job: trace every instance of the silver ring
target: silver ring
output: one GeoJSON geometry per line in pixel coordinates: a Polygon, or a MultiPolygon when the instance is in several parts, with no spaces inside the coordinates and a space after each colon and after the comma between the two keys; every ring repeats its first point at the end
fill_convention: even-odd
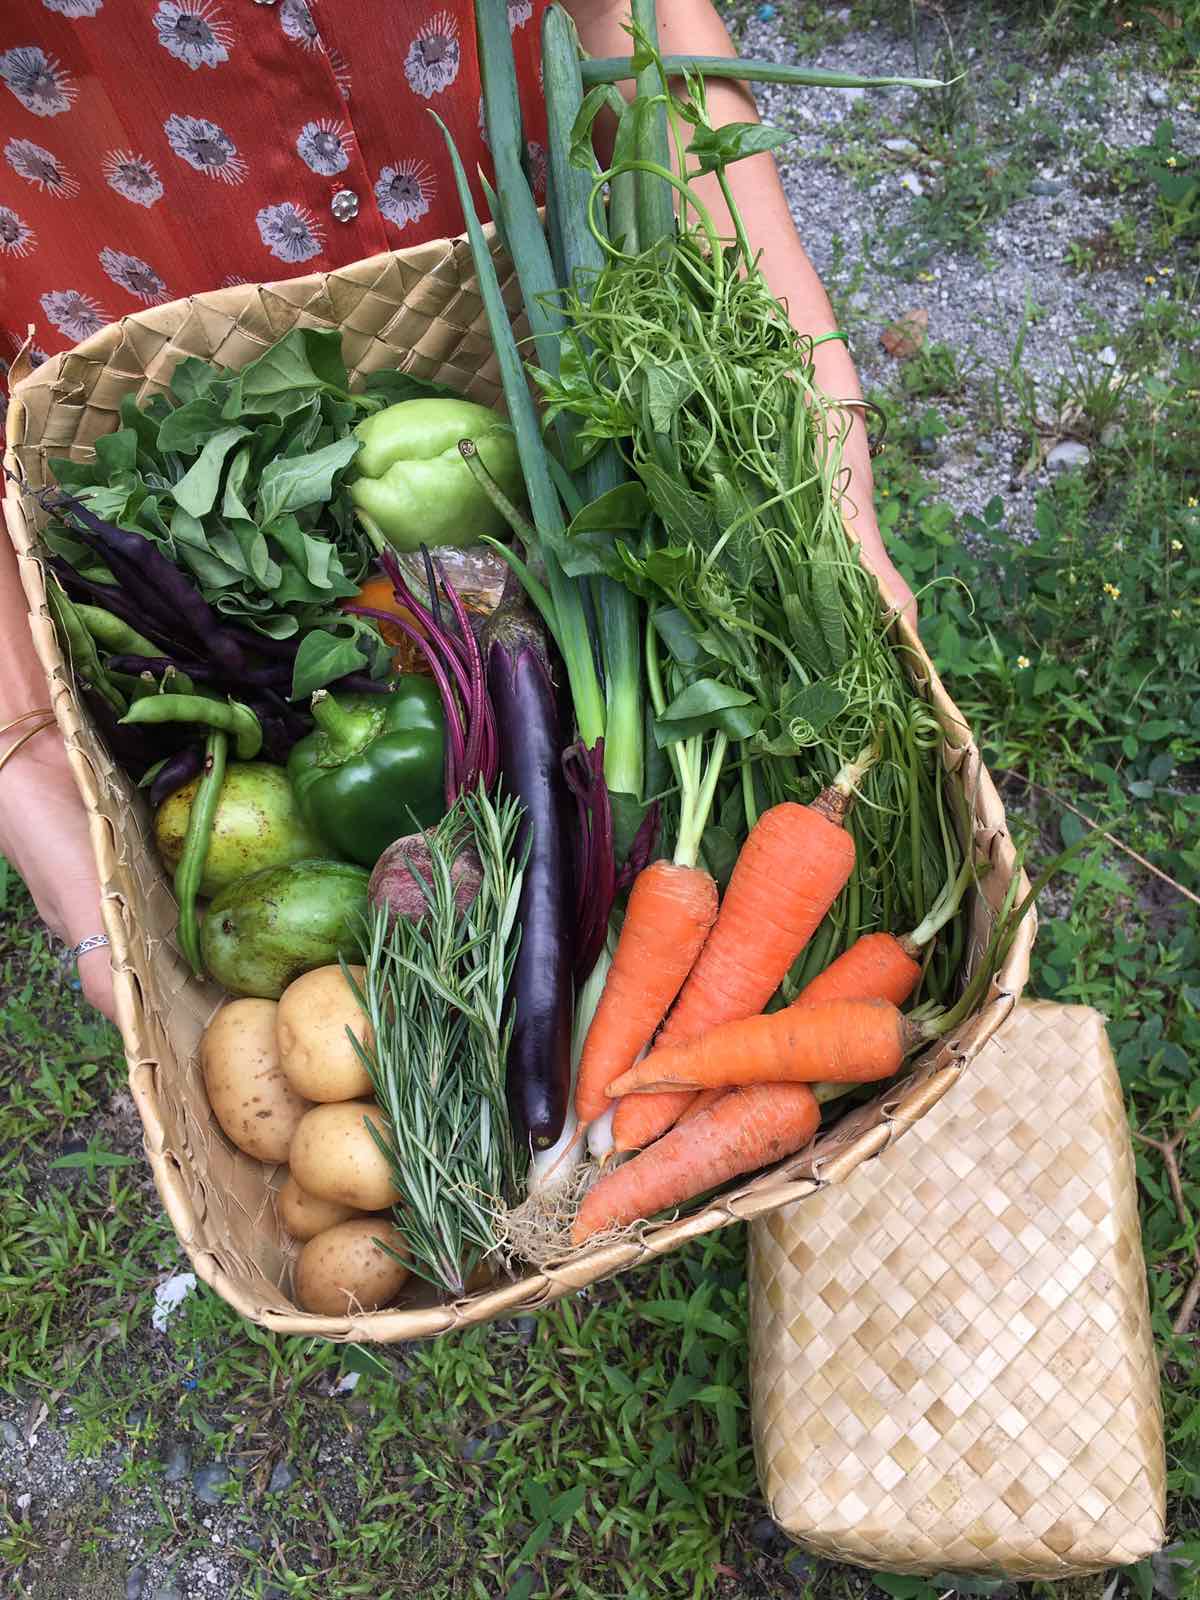
{"type": "Polygon", "coordinates": [[[67,963],[77,963],[82,955],[99,948],[108,947],[111,941],[105,933],[97,933],[86,937],[67,953],[66,959],[67,963]]]}

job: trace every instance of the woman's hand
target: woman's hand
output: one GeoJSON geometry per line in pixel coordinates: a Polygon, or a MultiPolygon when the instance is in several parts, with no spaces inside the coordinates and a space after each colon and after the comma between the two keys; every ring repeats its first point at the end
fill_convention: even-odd
{"type": "MultiPolygon", "coordinates": [[[[103,933],[99,885],[91,848],[87,816],[68,764],[65,748],[55,725],[35,734],[0,770],[0,851],[27,883],[38,910],[52,932],[72,946],[91,935],[103,933]]],[[[26,603],[13,548],[0,533],[0,727],[47,703],[46,679],[32,644],[26,603]]],[[[85,997],[108,1017],[115,1017],[110,952],[104,947],[86,953],[79,960],[79,977],[85,997]]],[[[0,738],[0,755],[35,724],[27,719],[0,738]]]]}
{"type": "MultiPolygon", "coordinates": [[[[65,749],[56,727],[50,727],[32,738],[0,772],[0,853],[8,859],[26,882],[41,916],[51,931],[70,946],[105,930],[100,909],[100,889],[90,842],[87,816],[68,765],[65,749]]],[[[79,958],[79,977],[85,998],[112,1020],[115,1014],[109,949],[105,947],[87,952],[79,958]]]]}

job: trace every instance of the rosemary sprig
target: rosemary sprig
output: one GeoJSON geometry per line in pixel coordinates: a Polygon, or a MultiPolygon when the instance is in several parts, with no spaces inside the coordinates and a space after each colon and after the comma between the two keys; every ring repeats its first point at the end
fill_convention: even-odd
{"type": "Polygon", "coordinates": [[[412,872],[428,907],[419,923],[397,916],[389,931],[387,910],[372,910],[364,935],[365,986],[355,990],[371,1028],[371,1045],[357,1048],[391,1128],[391,1141],[375,1135],[404,1199],[395,1209],[395,1223],[405,1237],[415,1273],[459,1296],[473,1268],[498,1246],[494,1217],[517,1197],[525,1152],[518,1153],[506,1104],[505,1067],[512,1020],[505,1013],[505,999],[519,937],[516,915],[526,856],[515,844],[523,807],[514,798],[489,799],[483,787],[463,796],[428,836],[430,882],[412,872]],[[478,895],[465,911],[456,904],[451,868],[462,849],[474,847],[483,869],[478,895]]]}

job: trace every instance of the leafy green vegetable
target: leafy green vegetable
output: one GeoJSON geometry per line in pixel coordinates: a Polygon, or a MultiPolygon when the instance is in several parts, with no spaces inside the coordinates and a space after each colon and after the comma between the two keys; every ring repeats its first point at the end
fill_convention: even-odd
{"type": "MultiPolygon", "coordinates": [[[[398,399],[447,392],[406,373],[372,373],[363,394],[350,394],[338,331],[296,327],[239,373],[189,355],[173,371],[171,397],[156,394],[139,405],[128,394],[122,400],[119,429],[97,440],[93,462],[51,461],[59,485],[80,497],[99,516],[152,539],[166,557],[194,576],[205,599],[229,620],[277,641],[316,631],[295,671],[304,695],[350,670],[386,671],[387,655],[370,629],[357,625],[348,633],[336,602],[356,593],[373,552],[354,519],[346,482],[359,446],[351,430],[359,415],[398,399]]],[[[69,528],[53,525],[46,534],[51,547],[84,576],[108,582],[112,576],[69,528]]]]}

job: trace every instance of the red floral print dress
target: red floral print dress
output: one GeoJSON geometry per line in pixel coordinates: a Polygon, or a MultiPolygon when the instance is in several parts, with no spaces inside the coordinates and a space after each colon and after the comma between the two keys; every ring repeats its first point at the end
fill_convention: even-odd
{"type": "MultiPolygon", "coordinates": [[[[431,110],[445,122],[459,147],[482,216],[487,215],[476,168],[491,172],[484,132],[471,0],[183,0],[3,0],[0,4],[0,344],[19,349],[32,325],[35,361],[78,342],[127,312],[226,284],[277,279],[334,267],[464,229],[448,154],[431,110]]],[[[506,7],[520,74],[529,170],[539,190],[545,187],[544,115],[539,92],[542,0],[512,0],[506,7]]]]}

